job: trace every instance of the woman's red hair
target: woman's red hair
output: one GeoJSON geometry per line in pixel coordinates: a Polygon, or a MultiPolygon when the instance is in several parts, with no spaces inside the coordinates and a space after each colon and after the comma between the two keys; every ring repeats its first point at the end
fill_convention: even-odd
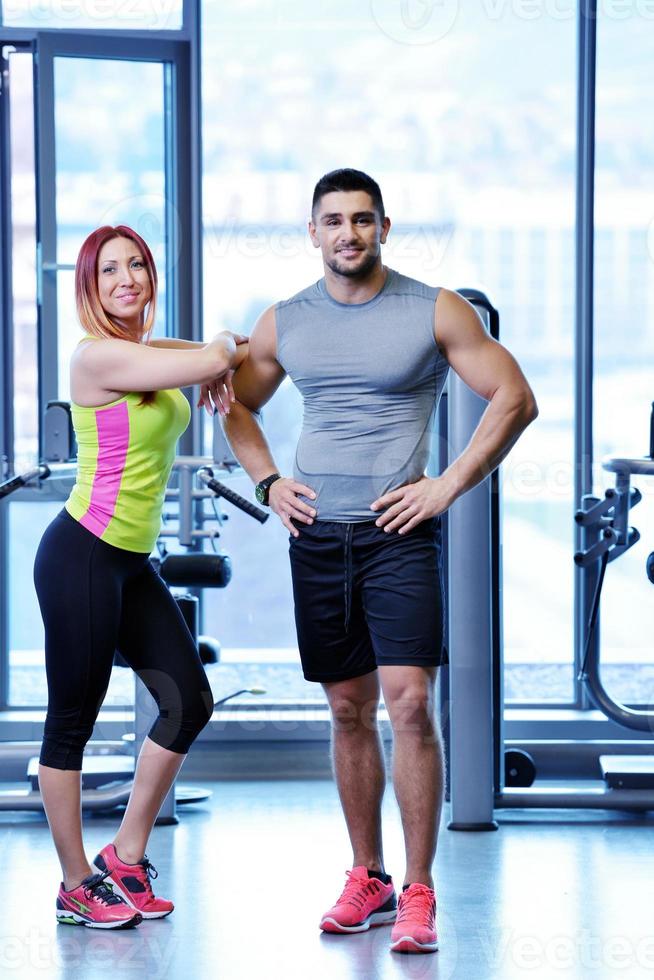
{"type": "Polygon", "coordinates": [[[87,334],[97,337],[125,339],[125,330],[119,326],[103,308],[100,299],[98,289],[98,257],[101,249],[110,240],[121,237],[132,240],[143,257],[149,280],[151,295],[143,322],[142,337],[147,338],[153,327],[156,313],[157,293],[157,274],[152,254],[147,244],[136,231],[125,225],[103,226],[97,229],[88,236],[82,245],[77,259],[75,271],[75,289],[77,313],[82,327],[87,334]]]}

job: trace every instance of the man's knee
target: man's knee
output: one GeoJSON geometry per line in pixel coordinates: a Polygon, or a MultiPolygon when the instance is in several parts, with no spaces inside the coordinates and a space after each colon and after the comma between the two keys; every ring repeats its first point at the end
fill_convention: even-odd
{"type": "Polygon", "coordinates": [[[374,730],[376,726],[378,701],[357,702],[346,698],[339,698],[330,704],[333,725],[335,730],[346,733],[367,729],[374,730]]]}
{"type": "Polygon", "coordinates": [[[329,703],[334,729],[340,732],[356,732],[367,729],[372,730],[376,729],[376,721],[379,702],[379,690],[376,677],[365,676],[323,685],[329,703]]]}
{"type": "Polygon", "coordinates": [[[386,697],[385,701],[394,734],[412,734],[422,737],[426,736],[433,737],[437,736],[435,694],[432,687],[421,683],[409,683],[395,692],[392,697],[386,697]]]}

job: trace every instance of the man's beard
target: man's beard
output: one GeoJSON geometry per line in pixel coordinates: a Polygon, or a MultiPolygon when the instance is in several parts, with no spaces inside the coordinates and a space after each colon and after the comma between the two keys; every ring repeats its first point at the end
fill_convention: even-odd
{"type": "Polygon", "coordinates": [[[371,272],[378,260],[379,252],[375,253],[368,253],[362,264],[354,268],[346,266],[341,266],[338,262],[337,258],[326,262],[327,266],[333,272],[351,279],[364,278],[371,272]]]}

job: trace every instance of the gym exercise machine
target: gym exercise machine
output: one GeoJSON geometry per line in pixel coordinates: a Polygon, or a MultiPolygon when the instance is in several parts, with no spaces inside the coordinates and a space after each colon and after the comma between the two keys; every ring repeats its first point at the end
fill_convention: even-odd
{"type": "MultiPolygon", "coordinates": [[[[448,654],[449,666],[440,672],[440,698],[452,817],[449,829],[464,829],[473,815],[478,830],[492,826],[493,788],[500,781],[499,760],[492,747],[499,744],[502,703],[501,650],[500,474],[497,470],[484,481],[454,502],[443,519],[447,559],[446,576],[448,654]],[[449,547],[449,541],[456,541],[456,547],[449,547]]],[[[440,431],[448,436],[444,446],[442,438],[440,469],[444,469],[464,451],[485,409],[487,403],[474,393],[454,372],[450,372],[441,405],[440,431]]],[[[462,289],[458,291],[473,305],[493,339],[499,339],[499,314],[484,294],[476,290],[462,289]]]]}
{"type": "MultiPolygon", "coordinates": [[[[165,498],[166,508],[164,526],[157,543],[159,558],[152,559],[168,587],[196,591],[207,588],[225,588],[231,579],[230,557],[214,547],[221,525],[229,517],[217,507],[217,499],[225,500],[263,525],[270,514],[233,491],[227,484],[217,480],[215,470],[228,477],[239,469],[224,438],[220,425],[215,423],[212,456],[180,456],[176,458],[165,498]],[[185,553],[169,553],[166,544],[174,538],[185,549],[185,553]],[[211,541],[212,552],[202,551],[205,541],[211,541]],[[207,512],[205,503],[211,503],[211,511],[207,512]]],[[[98,747],[90,742],[85,753],[82,774],[82,808],[86,811],[105,811],[126,804],[132,788],[134,768],[140,749],[157,713],[156,704],[140,678],[135,674],[134,718],[136,731],[123,736],[124,752],[111,754],[94,750],[98,747]]],[[[0,502],[22,487],[31,486],[45,489],[57,499],[65,500],[74,482],[76,470],[74,439],[68,403],[54,402],[48,406],[44,421],[44,462],[0,484],[0,502]]],[[[213,638],[198,635],[198,596],[185,591],[175,597],[205,664],[219,662],[220,646],[213,638]]],[[[38,757],[28,761],[27,776],[32,789],[0,792],[0,810],[43,810],[38,785],[38,757]]],[[[209,791],[184,785],[172,787],[160,810],[157,824],[177,823],[176,806],[208,799],[209,791]]],[[[213,710],[220,710],[224,704],[240,694],[266,694],[264,688],[250,688],[233,692],[215,702],[213,710]]],[[[127,667],[117,650],[114,659],[114,666],[127,667]]]]}
{"type": "MultiPolygon", "coordinates": [[[[654,758],[651,741],[643,746],[650,751],[636,755],[600,754],[597,760],[597,778],[605,783],[583,787],[532,785],[537,772],[529,753],[516,747],[505,749],[502,678],[502,580],[500,538],[500,475],[498,471],[454,503],[447,515],[448,535],[457,544],[449,551],[448,582],[465,583],[465,587],[448,589],[450,663],[448,690],[445,671],[441,683],[441,702],[450,708],[443,725],[449,758],[451,815],[450,830],[495,830],[494,810],[502,808],[584,808],[641,811],[654,810],[654,758]]],[[[630,486],[631,475],[654,476],[654,412],[649,456],[640,458],[608,457],[603,460],[604,469],[615,474],[615,487],[607,490],[603,500],[588,495],[574,518],[583,531],[583,547],[574,557],[575,564],[594,572],[595,590],[587,631],[583,664],[579,675],[593,703],[605,716],[624,727],[654,732],[654,711],[636,710],[615,701],[604,688],[600,675],[600,651],[596,627],[602,583],[607,563],[621,557],[639,538],[637,530],[628,527],[628,513],[641,499],[640,491],[630,486]]],[[[449,377],[446,412],[450,462],[463,452],[487,405],[456,376],[449,377]]],[[[477,309],[492,337],[498,337],[499,316],[483,293],[460,291],[477,309]]],[[[647,574],[654,584],[654,551],[647,560],[647,574]]]]}

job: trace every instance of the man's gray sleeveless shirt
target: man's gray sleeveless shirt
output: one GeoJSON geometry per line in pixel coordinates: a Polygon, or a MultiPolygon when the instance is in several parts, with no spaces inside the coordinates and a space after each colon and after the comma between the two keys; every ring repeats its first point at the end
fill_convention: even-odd
{"type": "Polygon", "coordinates": [[[346,522],[375,519],[369,505],[384,493],[420,478],[425,473],[438,402],[447,376],[448,366],[434,338],[434,306],[440,287],[431,287],[389,269],[384,286],[371,300],[360,304],[343,304],[330,297],[323,279],[276,306],[277,359],[302,394],[304,407],[303,425],[296,452],[294,479],[316,490],[317,519],[346,522]]]}

